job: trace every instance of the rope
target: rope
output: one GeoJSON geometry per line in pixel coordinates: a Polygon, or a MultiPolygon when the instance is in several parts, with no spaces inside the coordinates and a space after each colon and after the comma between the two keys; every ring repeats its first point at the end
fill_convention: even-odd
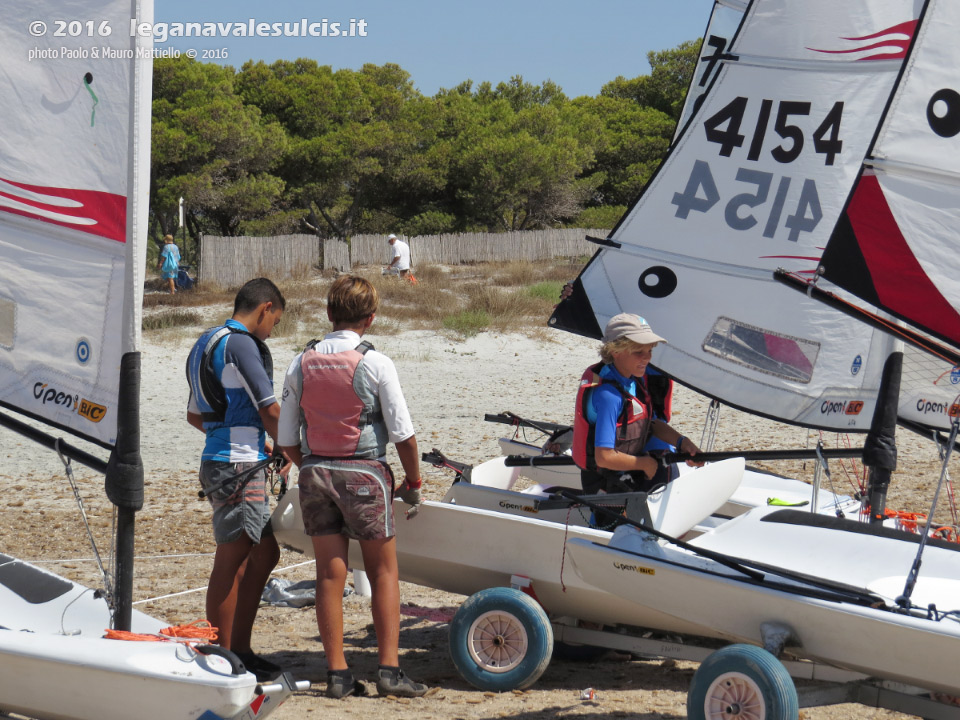
{"type": "MultiPolygon", "coordinates": [[[[181,596],[198,592],[205,591],[208,586],[204,586],[183,591],[141,600],[133,602],[132,605],[138,605],[181,596]]],[[[316,560],[313,559],[282,568],[273,570],[274,574],[283,572],[307,565],[314,564],[316,560]]]]}
{"type": "MultiPolygon", "coordinates": [[[[835,513],[838,518],[843,518],[845,515],[840,507],[839,496],[834,485],[832,475],[829,469],[827,459],[822,454],[823,447],[822,442],[818,442],[816,448],[817,459],[819,464],[817,468],[821,468],[827,479],[834,498],[835,513]]],[[[818,512],[819,508],[814,507],[812,512],[818,512]]]]}
{"type": "MultiPolygon", "coordinates": [[[[946,465],[944,465],[944,474],[950,513],[953,524],[954,530],[960,525],[960,521],[958,521],[958,510],[952,481],[949,475],[949,471],[946,465]]],[[[933,437],[941,462],[944,462],[946,451],[944,447],[938,440],[938,433],[934,429],[933,437]]],[[[954,542],[956,542],[956,532],[954,532],[954,542]]],[[[937,532],[944,529],[940,527],[937,532]]]]}
{"type": "Polygon", "coordinates": [[[188,645],[201,644],[209,644],[215,642],[218,637],[218,628],[211,626],[207,620],[196,620],[189,624],[172,626],[160,630],[158,634],[147,634],[108,629],[103,636],[107,639],[148,642],[181,642],[188,645]]]}
{"type": "Polygon", "coordinates": [[[699,445],[703,452],[711,452],[713,447],[718,429],[720,412],[721,406],[719,401],[714,399],[709,404],[699,445]]]}
{"type": "Polygon", "coordinates": [[[920,567],[922,555],[926,546],[927,541],[930,535],[932,520],[935,514],[937,504],[942,486],[946,477],[949,460],[960,429],[960,418],[953,419],[948,445],[943,453],[942,462],[942,470],[927,519],[925,530],[922,534],[915,560],[905,583],[903,595],[896,599],[897,604],[905,608],[909,606],[911,597],[916,583],[920,567]]]}
{"type": "Polygon", "coordinates": [[[78,505],[84,526],[86,531],[102,578],[106,600],[112,614],[114,607],[114,592],[109,576],[105,569],[92,532],[72,469],[70,458],[65,457],[60,447],[61,439],[56,438],[54,448],[65,468],[65,473],[78,505]]]}

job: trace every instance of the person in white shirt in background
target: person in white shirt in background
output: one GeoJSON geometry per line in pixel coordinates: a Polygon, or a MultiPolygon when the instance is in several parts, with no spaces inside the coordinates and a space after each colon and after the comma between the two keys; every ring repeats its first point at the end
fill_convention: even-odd
{"type": "Polygon", "coordinates": [[[393,257],[390,263],[385,269],[384,274],[397,274],[402,278],[406,278],[410,270],[410,252],[408,244],[403,241],[399,240],[395,234],[390,234],[388,238],[388,243],[392,246],[393,252],[393,257]]]}

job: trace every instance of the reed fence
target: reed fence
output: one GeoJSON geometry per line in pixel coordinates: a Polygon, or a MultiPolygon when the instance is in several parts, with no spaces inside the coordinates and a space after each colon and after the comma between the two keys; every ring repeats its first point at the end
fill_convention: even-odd
{"type": "MultiPolygon", "coordinates": [[[[302,276],[314,268],[348,271],[355,266],[388,264],[392,258],[392,250],[385,235],[355,235],[348,242],[332,239],[321,240],[313,235],[290,235],[271,237],[239,236],[235,237],[201,236],[198,281],[227,288],[238,287],[251,278],[263,276],[284,279],[302,276]]],[[[411,264],[438,264],[455,265],[481,262],[530,261],[591,255],[597,247],[585,240],[585,236],[606,237],[608,230],[550,229],[507,233],[462,233],[404,238],[411,250],[411,264]]]]}
{"type": "Polygon", "coordinates": [[[212,284],[227,288],[239,287],[249,280],[258,277],[269,277],[274,280],[285,279],[305,275],[317,266],[320,250],[320,241],[315,235],[300,234],[270,237],[242,236],[201,236],[200,247],[200,261],[197,274],[200,284],[212,284]]]}

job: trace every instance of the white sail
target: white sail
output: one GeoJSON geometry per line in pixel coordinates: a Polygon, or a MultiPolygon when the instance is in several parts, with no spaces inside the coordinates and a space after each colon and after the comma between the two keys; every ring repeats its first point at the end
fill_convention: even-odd
{"type": "MultiPolygon", "coordinates": [[[[960,226],[960,84],[956,76],[955,36],[960,29],[960,5],[933,0],[927,4],[917,37],[861,177],[824,254],[821,269],[824,277],[872,305],[903,319],[920,330],[960,348],[960,255],[957,251],[960,226]]],[[[945,428],[959,412],[960,370],[943,361],[913,353],[916,363],[906,358],[899,414],[926,425],[945,428]]]]}
{"type": "Polygon", "coordinates": [[[584,294],[572,300],[587,305],[592,322],[584,322],[582,308],[569,323],[560,308],[552,320],[555,325],[595,336],[610,317],[624,311],[639,313],[670,342],[657,348],[652,362],[682,382],[748,411],[811,427],[858,431],[870,428],[882,364],[889,351],[888,337],[774,282],[772,274],[777,267],[812,274],[853,185],[900,70],[921,5],[913,0],[851,2],[756,0],[750,6],[731,47],[701,105],[640,199],[609,236],[614,245],[599,252],[577,280],[584,294]]]}
{"type": "Polygon", "coordinates": [[[148,204],[152,38],[131,34],[131,27],[153,21],[151,0],[75,0],[70,3],[43,1],[6,5],[0,32],[0,194],[0,404],[109,447],[117,435],[118,378],[122,354],[138,349],[148,204]]]}

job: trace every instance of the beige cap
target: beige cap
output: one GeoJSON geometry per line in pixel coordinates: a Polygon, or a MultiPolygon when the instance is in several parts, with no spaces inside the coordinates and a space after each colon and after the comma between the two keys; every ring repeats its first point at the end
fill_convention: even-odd
{"type": "Polygon", "coordinates": [[[645,319],[637,315],[628,313],[622,313],[612,317],[607,324],[602,338],[603,342],[611,342],[622,338],[626,338],[643,345],[668,341],[654,333],[645,319]]]}

